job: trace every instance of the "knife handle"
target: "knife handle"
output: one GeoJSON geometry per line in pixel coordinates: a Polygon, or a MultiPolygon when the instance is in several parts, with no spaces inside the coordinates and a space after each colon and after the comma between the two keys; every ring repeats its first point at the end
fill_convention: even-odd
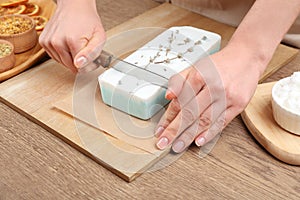
{"type": "Polygon", "coordinates": [[[113,57],[113,55],[106,51],[102,50],[101,54],[92,62],[98,66],[100,66],[100,65],[104,68],[108,68],[112,61],[113,57]]]}

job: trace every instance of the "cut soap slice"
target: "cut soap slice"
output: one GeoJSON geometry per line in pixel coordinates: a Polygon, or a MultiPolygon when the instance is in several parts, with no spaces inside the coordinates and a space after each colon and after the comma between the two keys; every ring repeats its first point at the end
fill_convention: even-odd
{"type": "MultiPolygon", "coordinates": [[[[124,60],[137,66],[159,74],[168,79],[173,75],[181,71],[195,63],[198,60],[208,54],[216,53],[220,48],[221,38],[218,34],[188,26],[184,26],[182,27],[173,27],[165,31],[126,58],[124,60]]],[[[98,77],[102,98],[104,103],[141,119],[149,119],[169,102],[164,98],[166,89],[151,83],[141,80],[132,75],[125,74],[114,69],[110,68],[98,77]]]]}

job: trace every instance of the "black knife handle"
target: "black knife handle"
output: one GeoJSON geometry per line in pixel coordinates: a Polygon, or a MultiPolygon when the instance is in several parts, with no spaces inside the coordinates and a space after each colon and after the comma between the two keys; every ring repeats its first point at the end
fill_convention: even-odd
{"type": "Polygon", "coordinates": [[[103,50],[102,50],[101,54],[92,62],[98,66],[100,66],[100,65],[104,68],[108,68],[112,61],[113,57],[113,55],[103,50]]]}

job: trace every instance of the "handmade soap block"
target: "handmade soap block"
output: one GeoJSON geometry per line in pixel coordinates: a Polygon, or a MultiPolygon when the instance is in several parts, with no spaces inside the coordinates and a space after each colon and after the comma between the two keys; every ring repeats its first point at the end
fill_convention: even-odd
{"type": "MultiPolygon", "coordinates": [[[[216,53],[220,48],[221,38],[218,34],[199,29],[192,27],[184,26],[182,27],[173,27],[163,32],[145,45],[124,59],[125,61],[133,64],[139,67],[158,74],[168,79],[173,75],[181,71],[195,63],[198,60],[208,54],[216,53]]],[[[134,72],[129,74],[121,72],[111,67],[98,77],[102,98],[104,103],[141,119],[149,119],[169,102],[165,98],[165,94],[166,88],[156,85],[155,81],[146,81],[141,78],[137,78],[134,72]]]]}

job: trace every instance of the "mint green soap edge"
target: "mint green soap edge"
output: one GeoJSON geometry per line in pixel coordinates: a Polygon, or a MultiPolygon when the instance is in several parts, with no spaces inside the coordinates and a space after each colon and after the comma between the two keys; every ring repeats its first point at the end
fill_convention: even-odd
{"type": "Polygon", "coordinates": [[[101,94],[103,102],[106,104],[131,115],[144,120],[148,120],[158,112],[162,109],[161,108],[165,106],[169,101],[164,98],[165,96],[165,92],[158,92],[160,93],[156,98],[152,98],[151,100],[147,102],[140,99],[136,97],[130,99],[128,103],[124,102],[128,100],[128,98],[127,94],[123,91],[119,90],[114,97],[111,91],[114,91],[109,89],[111,86],[104,85],[100,85],[101,94]]]}

